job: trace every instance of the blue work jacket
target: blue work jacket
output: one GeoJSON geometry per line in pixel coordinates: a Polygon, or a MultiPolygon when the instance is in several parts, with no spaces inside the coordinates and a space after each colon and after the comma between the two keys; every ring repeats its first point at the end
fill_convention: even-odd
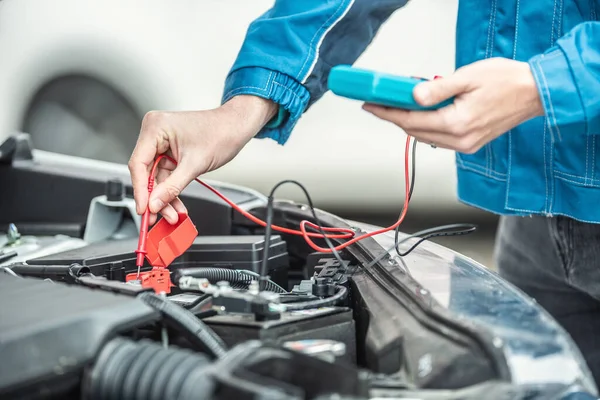
{"type": "MultiPolygon", "coordinates": [[[[545,112],[543,117],[531,119],[496,139],[474,154],[456,154],[459,199],[465,203],[502,215],[565,215],[584,221],[600,223],[600,23],[596,22],[600,8],[600,0],[460,0],[456,36],[456,68],[489,57],[504,57],[528,62],[534,75],[545,112]]],[[[271,9],[252,22],[237,58],[226,80],[223,102],[238,94],[252,94],[272,100],[280,105],[279,118],[268,125],[257,135],[284,144],[301,115],[326,92],[328,74],[332,66],[353,63],[372,41],[380,27],[391,14],[406,4],[408,0],[277,0],[271,9]]]]}

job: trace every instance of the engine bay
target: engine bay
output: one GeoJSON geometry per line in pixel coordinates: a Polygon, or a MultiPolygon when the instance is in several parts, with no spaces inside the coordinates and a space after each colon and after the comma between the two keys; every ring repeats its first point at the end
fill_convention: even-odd
{"type": "MultiPolygon", "coordinates": [[[[434,387],[453,383],[467,387],[494,379],[493,364],[467,346],[431,336],[427,343],[447,349],[445,365],[421,365],[417,371],[402,370],[409,362],[399,350],[397,333],[380,331],[373,339],[382,343],[369,349],[358,343],[368,315],[357,288],[350,284],[357,268],[351,259],[343,267],[329,255],[309,254],[301,271],[313,279],[291,279],[289,257],[286,244],[279,236],[273,237],[267,290],[259,291],[256,271],[258,266],[257,258],[265,242],[260,235],[199,236],[188,251],[170,266],[174,286],[168,296],[159,296],[152,290],[123,280],[128,273],[135,273],[135,239],[110,239],[59,252],[9,264],[0,276],[0,288],[11,304],[36,305],[27,308],[15,307],[2,321],[12,321],[9,327],[3,327],[3,358],[18,360],[17,364],[1,367],[0,394],[3,398],[41,398],[64,397],[96,399],[123,399],[254,398],[262,396],[290,399],[329,398],[323,395],[346,395],[352,398],[369,398],[375,382],[393,386],[421,377],[419,385],[434,387]],[[337,287],[354,294],[330,301],[337,287]],[[441,368],[434,374],[424,374],[424,368],[441,368]],[[370,365],[368,374],[360,367],[370,365]]],[[[7,248],[19,251],[19,239],[7,248]]],[[[24,244],[33,242],[36,238],[23,236],[24,244]]]]}
{"type": "MultiPolygon", "coordinates": [[[[199,232],[190,247],[163,271],[156,271],[148,262],[138,271],[135,252],[140,224],[125,171],[107,164],[36,153],[34,157],[27,135],[16,135],[0,146],[0,179],[10,196],[1,196],[0,239],[0,356],[0,398],[123,399],[341,399],[420,398],[424,399],[543,398],[549,393],[563,393],[569,385],[525,386],[515,383],[504,349],[485,328],[451,315],[409,275],[398,275],[397,267],[375,240],[368,239],[340,251],[338,256],[312,250],[298,235],[274,234],[265,241],[265,230],[201,188],[190,188],[181,195],[199,232]],[[167,288],[159,293],[138,279],[142,275],[167,288]],[[266,252],[266,277],[261,274],[261,263],[266,252]]],[[[265,197],[244,188],[215,183],[219,190],[254,216],[264,218],[267,210],[265,197]]],[[[287,201],[276,201],[272,222],[290,228],[312,217],[306,206],[287,201]]],[[[321,224],[361,230],[338,217],[318,210],[321,224]]]]}

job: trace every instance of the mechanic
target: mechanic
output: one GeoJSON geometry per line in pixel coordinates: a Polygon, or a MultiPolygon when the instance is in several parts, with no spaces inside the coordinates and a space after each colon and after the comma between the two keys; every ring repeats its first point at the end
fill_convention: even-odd
{"type": "MultiPolygon", "coordinates": [[[[438,111],[412,112],[364,104],[365,110],[400,127],[420,141],[456,151],[459,199],[464,203],[502,215],[496,247],[497,266],[501,275],[538,301],[570,333],[584,355],[598,383],[600,379],[600,227],[600,57],[600,0],[460,0],[457,27],[456,71],[450,76],[418,85],[413,95],[423,105],[432,105],[455,95],[455,103],[438,111]]],[[[284,145],[300,116],[324,94],[329,70],[337,64],[352,64],[364,51],[388,17],[408,0],[277,0],[272,8],[251,24],[237,58],[227,78],[221,107],[210,110],[182,112],[149,112],[143,120],[140,135],[129,164],[138,213],[142,213],[148,204],[155,220],[157,212],[172,223],[185,208],[177,196],[196,177],[230,162],[251,138],[271,138],[284,145]],[[158,174],[159,183],[148,200],[147,184],[149,169],[155,157],[165,151],[178,161],[178,166],[164,162],[158,174]]]]}

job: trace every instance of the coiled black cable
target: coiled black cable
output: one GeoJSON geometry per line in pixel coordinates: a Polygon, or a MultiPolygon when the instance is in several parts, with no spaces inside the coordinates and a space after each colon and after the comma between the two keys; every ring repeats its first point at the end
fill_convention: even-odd
{"type": "Polygon", "coordinates": [[[222,357],[227,351],[226,346],[218,335],[208,326],[189,311],[175,304],[164,298],[152,293],[146,292],[138,296],[142,301],[163,314],[167,321],[171,323],[177,328],[182,331],[191,342],[213,357],[218,358],[222,357]]]}
{"type": "Polygon", "coordinates": [[[336,293],[332,296],[327,298],[305,302],[284,304],[286,311],[294,311],[301,310],[310,309],[329,306],[334,304],[343,299],[347,296],[348,291],[346,287],[342,286],[336,285],[336,293]]]}
{"type": "MultiPolygon", "coordinates": [[[[189,276],[196,278],[203,278],[213,283],[220,281],[228,281],[234,286],[239,283],[243,283],[247,285],[253,280],[258,280],[259,275],[250,271],[238,270],[225,268],[207,267],[200,268],[183,268],[176,270],[173,274],[173,281],[177,284],[182,277],[189,276]]],[[[264,290],[280,293],[287,293],[286,290],[268,278],[265,283],[266,285],[264,290]]]]}
{"type": "Polygon", "coordinates": [[[148,341],[135,342],[124,338],[115,338],[106,344],[100,353],[94,365],[86,375],[82,389],[82,398],[89,400],[163,400],[211,399],[214,389],[214,384],[208,372],[213,366],[205,355],[178,348],[165,348],[156,343],[148,341]]]}

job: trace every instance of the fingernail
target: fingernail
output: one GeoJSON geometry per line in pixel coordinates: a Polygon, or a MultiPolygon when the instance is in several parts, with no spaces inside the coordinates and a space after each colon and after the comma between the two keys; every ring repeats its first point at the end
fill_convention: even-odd
{"type": "Polygon", "coordinates": [[[164,206],[164,202],[161,200],[157,198],[150,201],[150,208],[151,212],[156,213],[158,213],[164,206]]]}

